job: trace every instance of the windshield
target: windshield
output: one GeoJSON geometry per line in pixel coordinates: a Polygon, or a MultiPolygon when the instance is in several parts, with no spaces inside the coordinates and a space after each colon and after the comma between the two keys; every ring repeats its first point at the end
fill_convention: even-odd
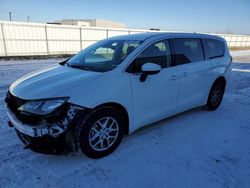
{"type": "Polygon", "coordinates": [[[103,40],[99,42],[98,42],[83,50],[79,53],[71,58],[67,61],[67,65],[74,68],[79,68],[85,70],[99,72],[105,72],[113,69],[123,61],[136,47],[142,43],[142,41],[132,40],[103,40]]]}

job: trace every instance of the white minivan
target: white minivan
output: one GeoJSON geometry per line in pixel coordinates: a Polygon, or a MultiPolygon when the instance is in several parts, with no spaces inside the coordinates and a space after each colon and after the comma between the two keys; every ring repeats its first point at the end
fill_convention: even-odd
{"type": "Polygon", "coordinates": [[[216,110],[221,103],[231,68],[232,59],[225,40],[217,36],[191,33],[164,33],[156,32],[121,36],[105,39],[90,46],[68,60],[29,74],[15,81],[10,87],[5,100],[8,106],[9,126],[14,127],[19,137],[26,147],[34,151],[45,153],[59,153],[67,151],[80,151],[90,158],[99,158],[107,155],[114,151],[120,143],[124,134],[130,134],[139,128],[173,115],[200,106],[205,106],[210,110],[216,110]]]}

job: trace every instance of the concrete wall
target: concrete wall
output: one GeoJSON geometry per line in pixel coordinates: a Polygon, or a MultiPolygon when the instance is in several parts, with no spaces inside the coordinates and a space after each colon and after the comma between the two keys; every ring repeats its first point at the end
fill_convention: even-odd
{"type": "MultiPolygon", "coordinates": [[[[151,32],[147,30],[125,29],[106,28],[86,27],[72,26],[60,25],[40,24],[20,22],[14,22],[0,21],[0,56],[23,56],[44,55],[67,54],[74,54],[99,40],[114,36],[121,35],[140,33],[145,32],[151,32]]],[[[223,37],[227,40],[229,47],[250,47],[250,35],[217,34],[223,37]]]]}

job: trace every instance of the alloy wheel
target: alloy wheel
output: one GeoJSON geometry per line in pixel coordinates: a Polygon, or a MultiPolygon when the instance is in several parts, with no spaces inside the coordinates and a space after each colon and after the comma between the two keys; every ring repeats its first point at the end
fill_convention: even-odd
{"type": "Polygon", "coordinates": [[[92,148],[93,149],[97,151],[104,151],[108,149],[114,144],[117,139],[119,131],[119,127],[117,122],[114,118],[110,117],[104,117],[95,122],[91,129],[89,133],[89,143],[92,148]]]}

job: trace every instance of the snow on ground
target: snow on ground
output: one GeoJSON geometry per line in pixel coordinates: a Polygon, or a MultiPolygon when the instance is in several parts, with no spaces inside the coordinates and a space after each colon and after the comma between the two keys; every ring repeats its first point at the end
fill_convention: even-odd
{"type": "Polygon", "coordinates": [[[24,60],[0,61],[0,187],[119,187],[242,187],[249,187],[250,183],[250,63],[250,52],[233,52],[234,60],[239,62],[233,64],[233,69],[231,79],[221,106],[217,111],[210,112],[200,108],[191,110],[142,129],[125,138],[118,149],[107,157],[97,160],[92,160],[80,154],[58,156],[38,154],[23,148],[13,129],[7,126],[6,108],[4,98],[9,85],[17,78],[31,71],[61,61],[57,59],[41,60],[24,60]]]}

